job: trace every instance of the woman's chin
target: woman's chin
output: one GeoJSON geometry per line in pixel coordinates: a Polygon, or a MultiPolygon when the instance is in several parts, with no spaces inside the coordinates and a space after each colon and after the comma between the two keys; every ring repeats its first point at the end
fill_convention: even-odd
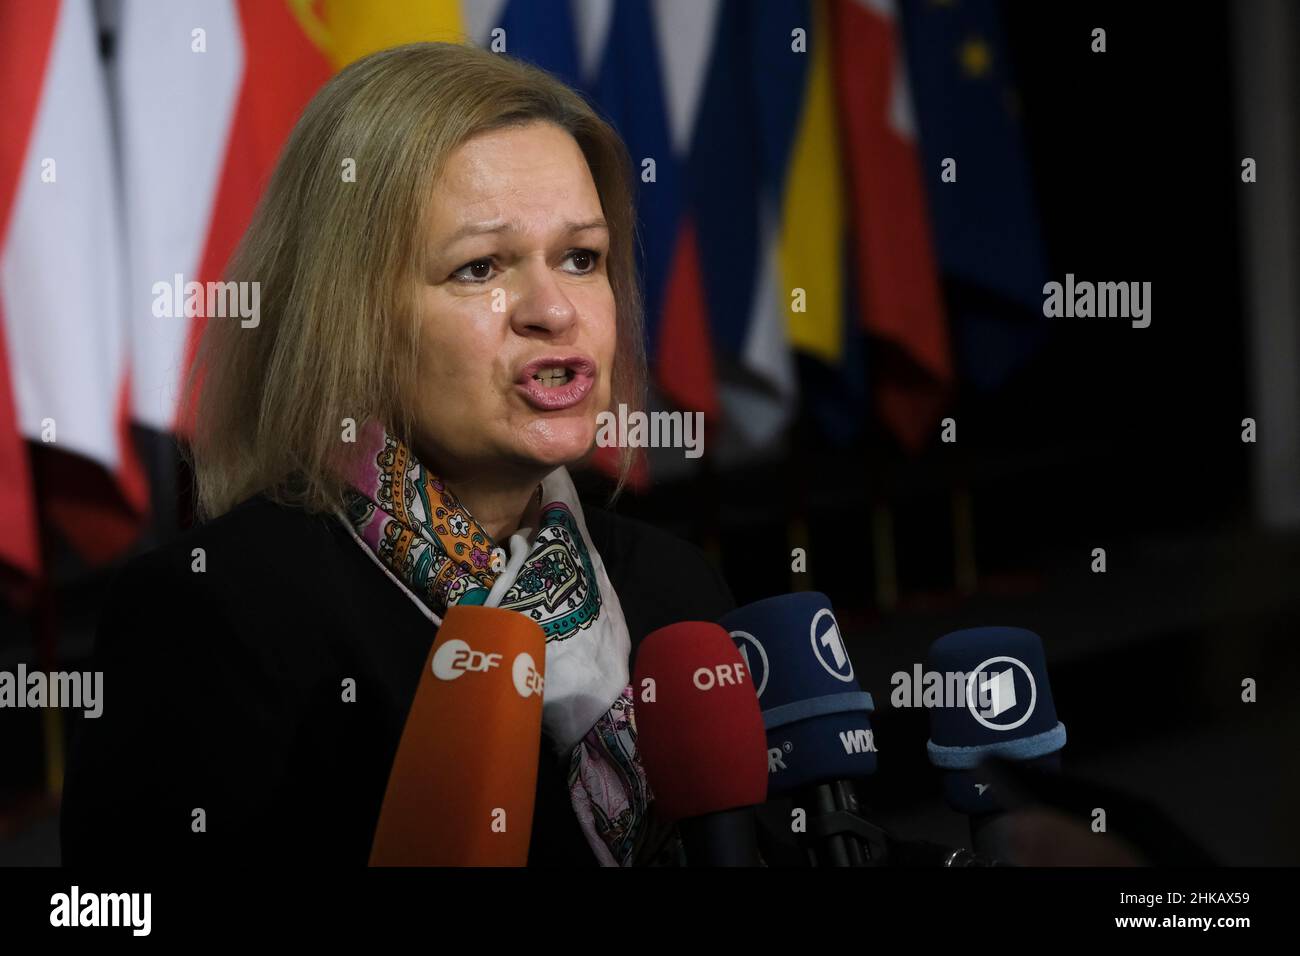
{"type": "Polygon", "coordinates": [[[590,452],[595,442],[595,432],[590,421],[576,422],[538,422],[529,428],[525,440],[525,447],[520,449],[524,456],[542,467],[557,467],[578,462],[590,452]]]}

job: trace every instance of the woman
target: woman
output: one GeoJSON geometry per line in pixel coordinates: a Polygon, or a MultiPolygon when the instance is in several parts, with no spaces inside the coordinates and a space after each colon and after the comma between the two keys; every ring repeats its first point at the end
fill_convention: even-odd
{"type": "Polygon", "coordinates": [[[555,627],[548,638],[544,730],[529,863],[625,865],[676,861],[675,838],[658,820],[636,752],[629,675],[638,641],[655,628],[684,619],[716,619],[733,604],[727,587],[697,549],[656,530],[580,503],[567,469],[594,451],[597,414],[619,401],[636,408],[645,377],[628,156],[616,135],[575,93],[536,68],[471,47],[421,43],[373,54],[342,71],[310,103],[288,142],[266,196],[230,268],[232,279],[259,283],[261,315],[254,327],[212,318],[205,335],[192,455],[204,525],[126,566],[103,616],[96,651],[107,694],[103,717],[85,723],[72,752],[61,822],[65,864],[122,860],[366,863],[394,755],[419,677],[442,616],[455,603],[527,606],[542,624],[563,617],[520,573],[542,551],[557,554],[593,613],[582,627],[555,627]]]}

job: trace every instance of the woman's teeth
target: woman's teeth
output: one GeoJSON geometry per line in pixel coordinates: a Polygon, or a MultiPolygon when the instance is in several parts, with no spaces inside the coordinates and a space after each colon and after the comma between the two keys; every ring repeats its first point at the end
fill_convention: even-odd
{"type": "Polygon", "coordinates": [[[543,387],[550,388],[561,386],[569,381],[570,377],[570,372],[566,369],[561,367],[559,368],[543,369],[533,375],[533,378],[541,383],[543,387]]]}

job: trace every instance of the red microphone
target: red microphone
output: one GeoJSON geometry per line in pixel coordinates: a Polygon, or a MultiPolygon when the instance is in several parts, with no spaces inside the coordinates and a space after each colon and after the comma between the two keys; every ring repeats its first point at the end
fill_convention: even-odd
{"type": "Polygon", "coordinates": [[[541,627],[520,612],[479,606],[454,606],[448,610],[427,659],[394,759],[370,855],[370,865],[526,866],[531,833],[541,736],[545,643],[541,627]]]}
{"type": "Polygon", "coordinates": [[[752,678],[738,649],[722,626],[708,622],[682,622],[653,631],[641,643],[633,676],[638,750],[660,814],[678,823],[690,866],[759,866],[754,808],[767,799],[768,768],[766,732],[752,678]]]}

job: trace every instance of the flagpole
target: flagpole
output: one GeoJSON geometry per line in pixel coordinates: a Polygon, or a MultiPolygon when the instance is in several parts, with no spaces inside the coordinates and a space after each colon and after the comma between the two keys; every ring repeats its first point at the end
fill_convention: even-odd
{"type": "Polygon", "coordinates": [[[973,595],[977,589],[978,577],[974,542],[972,494],[964,480],[960,480],[951,489],[954,577],[956,590],[963,596],[973,595]]]}
{"type": "Polygon", "coordinates": [[[871,525],[873,549],[874,581],[876,602],[881,611],[893,611],[898,604],[898,581],[892,509],[886,499],[878,497],[873,504],[871,525]]]}

